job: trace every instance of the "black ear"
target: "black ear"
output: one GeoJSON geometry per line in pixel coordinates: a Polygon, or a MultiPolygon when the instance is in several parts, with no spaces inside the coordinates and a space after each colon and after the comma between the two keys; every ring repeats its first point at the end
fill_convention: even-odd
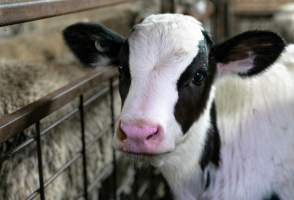
{"type": "Polygon", "coordinates": [[[114,64],[118,64],[118,55],[121,48],[125,41],[123,37],[116,33],[103,26],[98,24],[86,23],[77,23],[66,28],[63,32],[64,39],[69,47],[78,59],[83,63],[90,66],[94,67],[100,65],[114,64]]]}
{"type": "Polygon", "coordinates": [[[285,43],[283,39],[275,33],[267,31],[248,31],[234,37],[212,48],[211,55],[214,59],[217,65],[220,74],[228,74],[232,73],[238,74],[242,76],[248,76],[257,74],[265,69],[275,62],[285,48],[285,43]]]}

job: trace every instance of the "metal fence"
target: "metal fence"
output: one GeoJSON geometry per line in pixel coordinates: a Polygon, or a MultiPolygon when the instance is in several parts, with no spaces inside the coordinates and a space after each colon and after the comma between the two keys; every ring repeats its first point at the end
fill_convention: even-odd
{"type": "MultiPolygon", "coordinates": [[[[0,117],[0,144],[2,144],[31,126],[35,127],[35,135],[18,146],[10,150],[0,157],[1,162],[12,157],[14,155],[21,152],[30,145],[36,144],[36,148],[38,167],[38,173],[39,187],[25,198],[29,200],[38,198],[42,200],[46,200],[45,189],[66,170],[79,159],[82,160],[83,182],[83,191],[76,199],[89,199],[89,193],[93,189],[104,179],[108,177],[109,184],[103,187],[107,187],[107,198],[102,196],[105,191],[101,193],[100,199],[112,199],[116,200],[116,157],[113,150],[113,163],[106,167],[93,179],[94,181],[90,183],[88,179],[87,168],[87,146],[91,146],[91,142],[86,142],[85,135],[85,108],[98,99],[110,95],[110,122],[109,128],[113,133],[115,120],[114,117],[114,88],[117,84],[116,78],[118,73],[111,66],[107,69],[103,68],[67,85],[37,101],[26,106],[11,114],[5,115],[0,117]],[[76,154],[59,168],[52,176],[45,180],[43,170],[42,139],[45,135],[49,134],[50,130],[56,127],[76,114],[79,114],[80,128],[80,139],[82,148],[78,150],[76,154]],[[41,120],[78,98],[79,100],[79,105],[68,113],[57,120],[48,127],[42,128],[41,120]],[[104,82],[108,82],[108,86],[104,87],[87,98],[85,94],[104,82]]],[[[7,4],[0,5],[0,26],[10,25],[45,18],[106,6],[127,2],[131,0],[62,0],[54,1],[40,0],[31,2],[7,4]]],[[[101,136],[97,136],[96,141],[99,140],[101,136]]]]}
{"type": "MultiPolygon", "coordinates": [[[[86,143],[85,136],[85,113],[84,109],[96,100],[106,95],[110,95],[110,116],[111,123],[109,128],[114,132],[114,104],[113,89],[118,84],[114,81],[117,75],[116,70],[111,68],[97,71],[86,76],[62,88],[19,110],[14,113],[6,115],[0,118],[0,142],[1,144],[30,126],[34,125],[36,135],[10,151],[1,157],[0,160],[8,159],[17,153],[19,153],[34,142],[36,144],[38,167],[39,187],[25,199],[29,200],[38,197],[43,200],[46,199],[45,194],[45,189],[60,175],[75,162],[79,159],[82,158],[83,180],[83,193],[76,198],[84,197],[84,199],[88,199],[88,194],[95,185],[99,183],[114,171],[116,166],[115,152],[113,150],[113,161],[112,166],[106,166],[102,173],[98,174],[92,183],[88,183],[87,168],[87,145],[91,145],[91,142],[86,143]],[[42,151],[42,143],[41,138],[48,134],[50,130],[72,117],[75,113],[79,113],[81,140],[82,148],[74,155],[72,159],[63,164],[56,172],[55,174],[46,180],[44,181],[42,151]],[[64,106],[76,99],[79,98],[79,106],[53,123],[48,127],[41,129],[41,119],[60,109],[64,106]],[[103,82],[108,82],[108,86],[85,99],[84,94],[103,82]]],[[[115,174],[114,172],[111,185],[109,183],[112,199],[116,199],[116,183],[115,174]]]]}

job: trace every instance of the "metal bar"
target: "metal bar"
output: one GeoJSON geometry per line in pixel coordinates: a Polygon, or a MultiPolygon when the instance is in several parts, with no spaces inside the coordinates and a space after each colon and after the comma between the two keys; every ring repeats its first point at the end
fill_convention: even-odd
{"type": "Polygon", "coordinates": [[[81,132],[82,149],[82,153],[83,175],[83,179],[84,195],[84,199],[87,200],[88,198],[88,190],[87,192],[88,186],[87,169],[87,165],[86,148],[85,130],[84,107],[83,104],[84,103],[83,99],[83,95],[81,95],[80,98],[80,107],[79,105],[80,114],[81,132]]]}
{"type": "Polygon", "coordinates": [[[6,141],[10,138],[22,131],[43,118],[56,111],[62,107],[70,102],[77,97],[94,88],[100,83],[107,80],[112,77],[115,77],[117,73],[115,69],[110,67],[106,68],[101,67],[99,71],[93,71],[84,77],[78,80],[73,82],[62,88],[54,92],[35,102],[30,104],[15,112],[11,114],[5,115],[0,118],[0,144],[6,141]]]}
{"type": "MultiPolygon", "coordinates": [[[[48,185],[49,185],[58,177],[68,168],[78,159],[83,155],[79,152],[72,158],[72,159],[66,162],[63,166],[59,168],[57,172],[46,181],[44,185],[44,188],[48,187],[48,185]]],[[[28,196],[26,200],[31,200],[37,197],[37,195],[39,191],[39,189],[36,190],[29,195],[31,196],[28,196]]]]}
{"type": "Polygon", "coordinates": [[[135,0],[49,0],[51,1],[45,0],[35,0],[37,1],[27,2],[9,3],[0,5],[0,26],[10,25],[20,23],[46,18],[68,14],[97,8],[102,7],[118,4],[134,1],[135,0]]]}
{"type": "MultiPolygon", "coordinates": [[[[115,116],[114,99],[113,82],[113,81],[112,77],[109,81],[110,100],[110,104],[111,118],[111,130],[114,135],[115,133],[115,116]]],[[[113,162],[112,160],[113,168],[113,172],[112,176],[113,186],[112,184],[113,192],[113,199],[116,200],[117,198],[116,192],[117,188],[116,173],[117,168],[116,163],[116,154],[114,149],[112,150],[113,158],[113,162]]]]}
{"type": "Polygon", "coordinates": [[[88,189],[88,192],[91,192],[98,184],[99,183],[105,179],[110,175],[113,170],[113,167],[111,163],[110,163],[106,165],[102,170],[94,179],[94,180],[90,185],[88,189]]]}
{"type": "Polygon", "coordinates": [[[39,192],[39,189],[36,190],[29,195],[26,199],[27,200],[32,200],[36,198],[39,192]]]}
{"type": "Polygon", "coordinates": [[[44,182],[43,168],[42,155],[41,141],[40,136],[40,122],[37,122],[36,125],[36,133],[37,151],[38,168],[39,182],[39,188],[40,198],[41,200],[45,200],[44,182]]]}
{"type": "MultiPolygon", "coordinates": [[[[89,186],[88,189],[88,193],[89,193],[94,189],[101,186],[101,182],[107,178],[107,177],[111,175],[111,173],[113,170],[113,168],[112,163],[110,163],[103,167],[103,168],[100,173],[96,176],[95,177],[93,181],[89,186]]],[[[79,194],[78,196],[77,194],[77,199],[82,199],[80,198],[84,195],[83,194],[79,194]]]]}
{"type": "MultiPolygon", "coordinates": [[[[73,115],[79,111],[78,109],[75,109],[73,110],[49,126],[45,129],[41,131],[40,136],[42,137],[46,135],[49,131],[50,130],[61,124],[64,121],[68,119],[73,116],[73,115]]],[[[34,138],[30,138],[23,143],[18,146],[10,152],[5,155],[2,157],[0,159],[5,159],[12,156],[17,153],[19,152],[34,142],[34,138]]]]}
{"type": "MultiPolygon", "coordinates": [[[[105,129],[107,130],[103,130],[103,132],[92,139],[87,141],[86,139],[86,146],[91,146],[97,142],[99,140],[108,132],[110,132],[110,129],[105,129]]],[[[89,148],[87,153],[91,153],[91,151],[92,153],[91,148],[89,148]]],[[[108,126],[107,124],[106,126],[108,126]]]]}
{"type": "Polygon", "coordinates": [[[0,160],[4,160],[9,158],[13,156],[15,154],[19,152],[34,142],[36,140],[33,138],[31,138],[29,139],[23,143],[21,144],[11,151],[0,157],[0,160]]]}
{"type": "MultiPolygon", "coordinates": [[[[84,102],[84,106],[87,106],[92,103],[92,102],[97,100],[98,98],[103,97],[109,92],[109,87],[105,87],[107,88],[104,88],[101,90],[96,94],[95,94],[86,100],[84,102]]],[[[114,81],[113,86],[116,87],[118,86],[118,81],[114,81]]]]}
{"type": "Polygon", "coordinates": [[[77,154],[70,160],[63,165],[54,175],[47,180],[44,186],[45,186],[45,188],[49,185],[58,177],[68,168],[78,159],[81,157],[81,154],[79,153],[77,154]]]}
{"type": "Polygon", "coordinates": [[[74,109],[73,110],[62,117],[49,126],[43,130],[41,132],[41,136],[45,135],[47,133],[52,129],[56,127],[62,123],[63,122],[70,118],[74,115],[80,110],[76,108],[74,109]]]}

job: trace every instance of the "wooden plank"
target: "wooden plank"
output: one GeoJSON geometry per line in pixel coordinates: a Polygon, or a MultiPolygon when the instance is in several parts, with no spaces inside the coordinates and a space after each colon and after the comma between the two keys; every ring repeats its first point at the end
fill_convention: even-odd
{"type": "Polygon", "coordinates": [[[96,87],[103,82],[107,81],[111,78],[116,77],[117,73],[117,70],[111,67],[107,67],[91,73],[80,79],[71,83],[66,86],[59,89],[52,93],[51,93],[37,101],[30,104],[11,114],[5,115],[0,117],[0,144],[7,140],[31,125],[61,108],[72,101],[76,98],[85,93],[96,87]]]}
{"type": "Polygon", "coordinates": [[[4,4],[0,5],[0,26],[10,25],[20,23],[46,18],[68,14],[97,8],[102,7],[118,4],[135,1],[136,0],[36,0],[38,1],[25,2],[4,4]]]}
{"type": "Polygon", "coordinates": [[[231,0],[232,10],[237,14],[249,14],[247,15],[254,14],[269,14],[274,12],[278,10],[280,6],[284,5],[282,4],[293,2],[293,0],[245,0],[247,1],[241,0],[231,0]]]}

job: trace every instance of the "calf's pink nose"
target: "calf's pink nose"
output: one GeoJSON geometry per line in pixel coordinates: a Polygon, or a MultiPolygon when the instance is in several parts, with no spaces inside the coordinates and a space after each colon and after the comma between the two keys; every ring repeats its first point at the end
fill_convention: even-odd
{"type": "Polygon", "coordinates": [[[121,143],[122,150],[129,152],[136,153],[156,153],[156,150],[158,147],[163,138],[163,134],[161,130],[160,129],[159,125],[157,125],[145,122],[136,123],[132,123],[124,122],[120,121],[120,132],[118,136],[119,139],[121,143]]]}

